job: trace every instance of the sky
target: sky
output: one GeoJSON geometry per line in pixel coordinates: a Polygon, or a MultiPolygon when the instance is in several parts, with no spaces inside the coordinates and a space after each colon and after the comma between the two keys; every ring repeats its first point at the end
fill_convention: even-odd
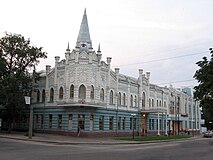
{"type": "Polygon", "coordinates": [[[102,53],[102,60],[106,61],[106,57],[112,57],[112,70],[116,67],[120,68],[120,73],[128,75],[137,78],[139,74],[137,69],[142,69],[146,72],[151,72],[150,82],[162,86],[174,85],[174,87],[193,86],[198,83],[192,77],[198,68],[195,63],[200,60],[205,56],[209,57],[209,48],[213,46],[213,1],[211,0],[114,0],[108,0],[104,1],[98,0],[8,0],[0,0],[0,37],[4,36],[6,32],[20,34],[26,38],[30,38],[32,45],[43,48],[48,54],[48,58],[41,61],[36,70],[44,70],[47,64],[54,67],[54,57],[59,56],[64,59],[67,46],[69,41],[70,49],[74,49],[77,39],[84,10],[86,7],[91,40],[92,38],[93,49],[97,51],[99,42],[102,53]]]}

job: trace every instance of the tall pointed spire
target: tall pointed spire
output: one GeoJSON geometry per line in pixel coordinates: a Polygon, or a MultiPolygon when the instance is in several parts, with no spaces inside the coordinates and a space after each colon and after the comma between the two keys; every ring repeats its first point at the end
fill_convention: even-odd
{"type": "Polygon", "coordinates": [[[87,48],[92,48],[92,43],[90,37],[89,28],[87,18],[86,10],[85,8],[84,13],[81,24],[78,37],[77,40],[77,46],[80,47],[81,47],[82,43],[83,45],[84,48],[86,44],[87,48]]]}
{"type": "Polygon", "coordinates": [[[70,51],[69,45],[69,41],[68,44],[68,46],[66,50],[66,51],[70,51]]]}

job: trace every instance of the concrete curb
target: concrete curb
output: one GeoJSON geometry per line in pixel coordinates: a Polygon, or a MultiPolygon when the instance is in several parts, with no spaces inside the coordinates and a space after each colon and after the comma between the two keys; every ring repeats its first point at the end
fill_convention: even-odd
{"type": "Polygon", "coordinates": [[[57,141],[44,140],[34,139],[33,138],[31,139],[18,137],[10,136],[0,135],[0,138],[15,139],[13,140],[28,141],[44,143],[60,145],[123,145],[127,145],[133,144],[131,145],[138,144],[144,144],[159,143],[174,142],[189,141],[194,140],[200,138],[198,137],[185,138],[179,139],[161,140],[149,141],[124,141],[120,140],[111,142],[104,141],[94,142],[71,142],[57,141]]]}

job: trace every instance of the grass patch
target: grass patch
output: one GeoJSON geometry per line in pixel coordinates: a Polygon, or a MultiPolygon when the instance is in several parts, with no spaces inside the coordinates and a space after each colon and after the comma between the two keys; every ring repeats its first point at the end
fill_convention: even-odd
{"type": "Polygon", "coordinates": [[[142,137],[135,137],[134,139],[131,137],[116,137],[115,140],[120,140],[135,141],[149,141],[160,140],[164,140],[179,139],[190,138],[193,136],[146,136],[142,137]]]}

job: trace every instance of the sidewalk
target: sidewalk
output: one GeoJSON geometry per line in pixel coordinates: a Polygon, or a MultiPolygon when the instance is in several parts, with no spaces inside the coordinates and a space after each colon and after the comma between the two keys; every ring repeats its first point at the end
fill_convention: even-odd
{"type": "Polygon", "coordinates": [[[0,132],[0,138],[5,138],[18,140],[27,141],[31,141],[38,142],[55,144],[62,145],[77,145],[81,144],[81,145],[85,144],[104,145],[109,145],[128,144],[136,144],[155,143],[160,143],[164,142],[190,140],[198,138],[200,138],[200,136],[196,136],[191,138],[186,139],[168,140],[149,141],[130,141],[118,140],[114,140],[113,137],[96,137],[92,138],[84,137],[75,137],[58,135],[42,133],[35,133],[35,137],[34,135],[31,140],[30,138],[29,140],[28,136],[23,135],[26,133],[22,132],[15,132],[10,134],[2,132],[0,132]]]}

